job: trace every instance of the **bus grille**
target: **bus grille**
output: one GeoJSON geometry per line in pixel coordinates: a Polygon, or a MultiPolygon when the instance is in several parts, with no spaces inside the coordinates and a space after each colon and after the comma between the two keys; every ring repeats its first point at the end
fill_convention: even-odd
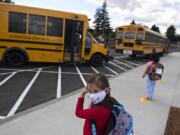
{"type": "Polygon", "coordinates": [[[133,47],[134,45],[134,43],[124,43],[124,47],[133,47]]]}

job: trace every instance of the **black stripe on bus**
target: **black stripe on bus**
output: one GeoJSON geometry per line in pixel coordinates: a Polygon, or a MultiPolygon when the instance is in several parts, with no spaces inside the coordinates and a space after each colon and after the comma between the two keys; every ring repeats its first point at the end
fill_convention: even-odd
{"type": "Polygon", "coordinates": [[[59,43],[55,43],[43,42],[31,41],[17,40],[12,40],[4,39],[0,39],[0,41],[11,42],[25,43],[29,43],[38,44],[53,45],[58,45],[62,46],[64,44],[59,43]]]}
{"type": "Polygon", "coordinates": [[[58,52],[62,52],[62,50],[57,50],[51,49],[47,49],[35,48],[25,48],[26,50],[30,50],[41,51],[45,51],[58,52]]]}
{"type": "Polygon", "coordinates": [[[0,46],[0,48],[4,49],[8,47],[5,46],[0,46]]]}

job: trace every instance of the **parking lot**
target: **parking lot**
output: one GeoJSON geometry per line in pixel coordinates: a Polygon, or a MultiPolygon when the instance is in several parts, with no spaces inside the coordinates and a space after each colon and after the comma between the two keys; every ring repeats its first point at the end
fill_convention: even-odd
{"type": "Polygon", "coordinates": [[[17,113],[33,107],[46,102],[53,99],[62,97],[63,96],[76,90],[81,88],[86,85],[86,82],[89,76],[93,73],[98,73],[100,72],[105,74],[109,78],[113,77],[124,72],[134,68],[147,62],[147,60],[143,58],[130,58],[126,56],[117,56],[108,63],[106,63],[101,67],[93,67],[87,64],[75,65],[77,64],[30,64],[20,68],[11,68],[0,63],[0,119],[4,119],[8,117],[12,116],[17,113]]]}

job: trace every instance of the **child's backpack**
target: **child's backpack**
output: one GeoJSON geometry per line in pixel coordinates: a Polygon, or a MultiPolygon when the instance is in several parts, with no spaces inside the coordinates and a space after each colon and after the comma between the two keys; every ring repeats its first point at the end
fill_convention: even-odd
{"type": "MultiPolygon", "coordinates": [[[[106,129],[104,135],[129,135],[134,134],[133,131],[133,119],[131,115],[125,110],[123,105],[119,103],[115,105],[113,105],[112,110],[112,115],[111,115],[108,123],[106,127],[106,129]]],[[[91,121],[91,127],[93,135],[97,135],[96,130],[96,126],[95,121],[91,121]]]]}
{"type": "Polygon", "coordinates": [[[164,68],[163,64],[159,63],[156,63],[152,65],[149,75],[150,79],[155,81],[160,80],[162,79],[162,75],[163,75],[164,68]]]}

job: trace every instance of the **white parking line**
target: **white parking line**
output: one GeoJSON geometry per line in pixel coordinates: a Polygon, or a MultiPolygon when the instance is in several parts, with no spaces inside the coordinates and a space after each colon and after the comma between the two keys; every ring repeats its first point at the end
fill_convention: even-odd
{"type": "MultiPolygon", "coordinates": [[[[8,72],[4,73],[0,73],[0,76],[6,75],[14,73],[15,72],[8,72]]],[[[18,72],[17,71],[17,73],[18,73],[18,72]]]]}
{"type": "MultiPolygon", "coordinates": [[[[62,72],[61,70],[61,74],[75,75],[79,75],[79,73],[75,72],[62,72]]],[[[41,71],[41,73],[45,73],[54,74],[58,74],[58,72],[54,71],[41,71]]],[[[94,73],[80,73],[83,75],[89,75],[89,76],[93,74],[94,73]]],[[[104,75],[109,76],[112,77],[116,75],[109,74],[106,74],[104,75]]],[[[30,71],[31,72],[38,72],[36,71],[32,71],[34,70],[30,71]]]]}
{"type": "Polygon", "coordinates": [[[125,63],[119,61],[115,59],[112,61],[114,61],[118,63],[126,66],[131,68],[135,68],[134,67],[125,63]]]}
{"type": "Polygon", "coordinates": [[[128,57],[130,56],[124,55],[120,55],[122,56],[117,56],[114,58],[119,58],[123,59],[128,57]]]}
{"type": "Polygon", "coordinates": [[[75,65],[75,67],[82,81],[85,87],[87,84],[87,83],[84,78],[78,67],[75,65]]]}
{"type": "Polygon", "coordinates": [[[135,60],[132,59],[132,61],[133,61],[139,64],[143,64],[145,63],[135,60]]]}
{"type": "MultiPolygon", "coordinates": [[[[60,71],[56,72],[58,71],[41,71],[41,73],[47,73],[58,74],[59,72],[60,71]]],[[[34,72],[36,71],[31,71],[34,72]]]]}
{"type": "Polygon", "coordinates": [[[1,86],[5,83],[17,73],[15,72],[14,72],[11,74],[2,81],[0,82],[0,86],[1,86]]]}
{"type": "Polygon", "coordinates": [[[61,72],[61,66],[59,66],[58,71],[58,76],[57,89],[57,98],[60,98],[61,96],[61,77],[62,79],[61,72]]]}
{"type": "Polygon", "coordinates": [[[35,75],[28,85],[23,92],[19,98],[16,102],[13,107],[8,114],[7,117],[13,116],[16,112],[19,107],[27,94],[34,83],[38,77],[42,69],[43,68],[40,68],[35,75]]]}
{"type": "Polygon", "coordinates": [[[137,64],[133,62],[123,59],[120,59],[130,64],[138,66],[141,64],[137,64]]]}
{"type": "Polygon", "coordinates": [[[2,120],[6,118],[5,116],[0,116],[0,120],[2,120]]]}
{"type": "MultiPolygon", "coordinates": [[[[18,73],[21,72],[29,72],[37,69],[41,69],[39,68],[34,68],[30,69],[24,69],[15,71],[13,71],[18,73]]],[[[0,76],[3,75],[10,74],[14,72],[7,72],[5,73],[1,73],[0,76]]],[[[42,69],[50,68],[51,67],[56,67],[54,66],[49,66],[47,67],[43,67],[42,69]]],[[[5,68],[4,67],[4,69],[5,69],[5,68]]],[[[8,69],[7,68],[7,70],[8,70],[8,69]]],[[[9,68],[9,70],[10,70],[10,69],[9,68]]]]}
{"type": "Polygon", "coordinates": [[[92,65],[91,67],[95,73],[99,73],[98,69],[97,71],[92,65]]]}
{"type": "Polygon", "coordinates": [[[12,71],[16,70],[20,70],[22,69],[17,69],[5,68],[0,68],[0,70],[7,70],[12,71]]]}
{"type": "Polygon", "coordinates": [[[118,75],[118,73],[105,65],[103,65],[103,66],[116,75],[118,75]]]}
{"type": "Polygon", "coordinates": [[[126,71],[128,70],[112,62],[108,62],[118,68],[123,70],[126,71]]]}
{"type": "Polygon", "coordinates": [[[27,68],[23,69],[19,69],[5,68],[0,68],[0,70],[6,70],[13,71],[11,70],[15,71],[14,70],[18,71],[31,70],[42,68],[43,69],[52,67],[56,67],[54,66],[47,66],[45,67],[40,67],[29,69],[30,68],[25,69],[27,68]]]}

